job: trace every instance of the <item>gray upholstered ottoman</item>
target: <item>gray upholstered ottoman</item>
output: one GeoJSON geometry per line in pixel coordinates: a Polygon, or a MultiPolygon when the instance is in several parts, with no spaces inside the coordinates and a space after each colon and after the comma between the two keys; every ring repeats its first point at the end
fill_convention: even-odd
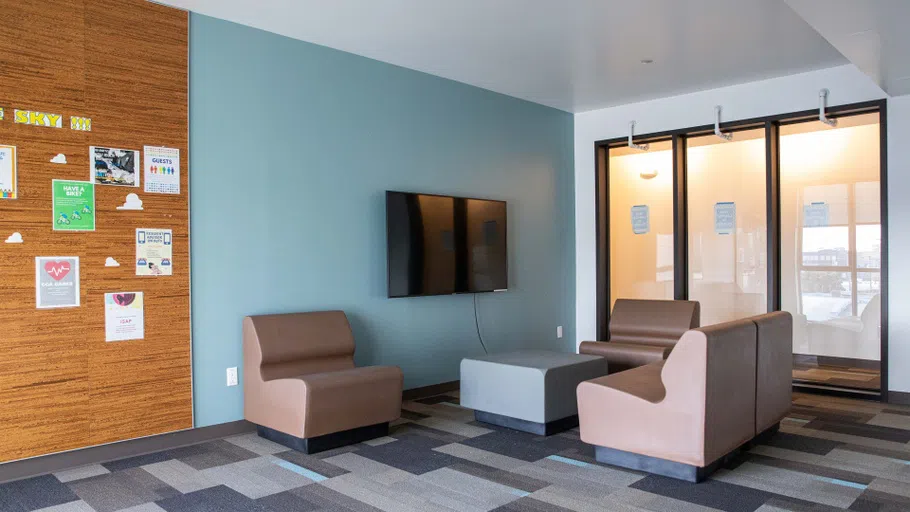
{"type": "Polygon", "coordinates": [[[461,360],[461,405],[475,410],[476,420],[541,435],[548,435],[578,426],[576,388],[580,382],[607,375],[607,360],[598,356],[542,351],[522,351],[461,360]]]}

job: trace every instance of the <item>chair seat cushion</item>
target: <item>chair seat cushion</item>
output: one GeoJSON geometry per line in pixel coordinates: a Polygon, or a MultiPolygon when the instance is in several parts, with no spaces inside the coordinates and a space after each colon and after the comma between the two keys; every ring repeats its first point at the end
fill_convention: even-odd
{"type": "Polygon", "coordinates": [[[388,366],[374,366],[339,371],[310,374],[296,378],[304,387],[304,400],[298,406],[304,409],[303,439],[370,425],[393,421],[400,416],[403,378],[400,368],[388,366]]]}
{"type": "Polygon", "coordinates": [[[583,354],[596,355],[607,359],[611,374],[665,360],[670,354],[673,347],[619,342],[614,341],[606,342],[593,342],[588,341],[580,343],[579,352],[583,354]]]}
{"type": "Polygon", "coordinates": [[[589,381],[585,385],[591,384],[607,387],[642,399],[652,403],[658,403],[664,399],[666,391],[661,378],[661,373],[664,366],[664,360],[656,363],[646,365],[589,381]]]}

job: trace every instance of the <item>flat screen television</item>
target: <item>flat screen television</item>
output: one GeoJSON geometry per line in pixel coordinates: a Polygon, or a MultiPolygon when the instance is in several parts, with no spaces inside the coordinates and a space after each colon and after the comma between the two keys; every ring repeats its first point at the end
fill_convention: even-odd
{"type": "Polygon", "coordinates": [[[503,201],[386,191],[388,278],[388,297],[405,297],[500,291],[508,288],[507,235],[507,204],[503,201]]]}

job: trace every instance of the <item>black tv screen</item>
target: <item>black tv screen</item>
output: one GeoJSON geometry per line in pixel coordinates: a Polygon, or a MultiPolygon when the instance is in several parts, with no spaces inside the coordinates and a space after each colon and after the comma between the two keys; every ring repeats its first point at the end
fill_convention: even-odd
{"type": "Polygon", "coordinates": [[[505,290],[508,286],[506,202],[502,201],[386,191],[388,274],[388,297],[402,297],[487,292],[505,290]]]}

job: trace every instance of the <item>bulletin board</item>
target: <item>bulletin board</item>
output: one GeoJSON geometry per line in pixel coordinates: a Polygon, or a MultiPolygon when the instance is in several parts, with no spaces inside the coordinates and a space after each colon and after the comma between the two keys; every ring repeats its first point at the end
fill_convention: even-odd
{"type": "Polygon", "coordinates": [[[188,13],[142,0],[19,0],[0,2],[0,109],[0,146],[16,146],[16,198],[0,198],[0,462],[191,428],[192,416],[188,178],[188,13]],[[179,173],[165,167],[179,182],[179,193],[145,193],[143,165],[139,163],[139,187],[95,184],[93,209],[75,217],[94,216],[94,231],[68,231],[52,210],[52,180],[92,181],[99,162],[90,153],[90,146],[138,150],[144,158],[146,145],[179,151],[179,173]],[[79,257],[78,307],[36,308],[39,268],[35,257],[79,257]],[[144,301],[144,333],[142,339],[107,341],[105,293],[142,292],[144,301]],[[170,229],[172,238],[171,275],[137,275],[137,229],[170,229]],[[142,204],[133,202],[124,209],[128,193],[135,193],[142,204]]]}

